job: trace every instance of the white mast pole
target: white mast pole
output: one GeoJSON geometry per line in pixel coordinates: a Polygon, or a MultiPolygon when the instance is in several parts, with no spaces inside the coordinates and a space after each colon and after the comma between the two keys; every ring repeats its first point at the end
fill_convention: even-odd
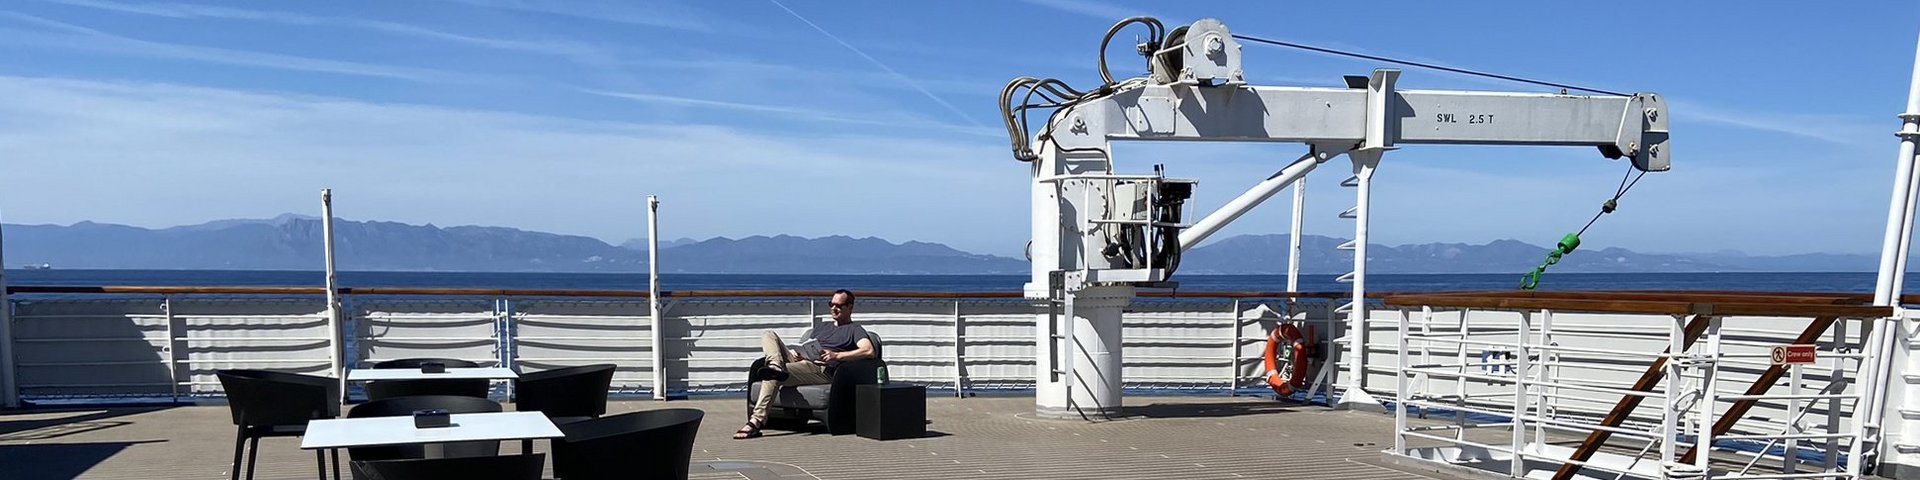
{"type": "Polygon", "coordinates": [[[1874,300],[1874,305],[1882,306],[1896,305],[1904,276],[1906,249],[1910,244],[1914,202],[1914,157],[1916,149],[1916,137],[1920,137],[1920,45],[1916,45],[1915,65],[1905,112],[1899,116],[1903,121],[1902,129],[1897,134],[1901,139],[1885,231],[1874,300]]]}
{"type": "Polygon", "coordinates": [[[660,295],[658,224],[657,219],[658,197],[650,194],[647,198],[648,214],[648,238],[649,300],[651,315],[652,369],[653,399],[658,400],[666,400],[666,373],[664,364],[666,356],[663,341],[662,317],[660,295]]]}
{"type": "MultiPolygon", "coordinates": [[[[12,331],[11,310],[12,305],[7,293],[3,258],[0,258],[0,346],[4,346],[6,351],[0,354],[0,405],[9,408],[16,408],[20,406],[17,388],[17,373],[14,357],[15,345],[13,341],[12,331]]],[[[0,232],[0,251],[4,250],[4,234],[0,232]]]]}
{"type": "Polygon", "coordinates": [[[326,310],[331,343],[330,354],[331,372],[338,380],[340,389],[341,401],[345,401],[348,392],[344,364],[344,333],[339,310],[338,288],[335,265],[335,254],[333,228],[333,213],[331,203],[331,189],[321,190],[323,213],[323,233],[326,310]]]}
{"type": "Polygon", "coordinates": [[[1865,384],[1878,387],[1863,393],[1861,410],[1865,415],[1867,428],[1878,434],[1887,397],[1891,394],[1885,389],[1893,388],[1892,364],[1895,358],[1901,313],[1899,306],[1913,226],[1917,177],[1920,173],[1915,167],[1916,140],[1920,140],[1920,45],[1916,45],[1916,56],[1909,88],[1909,96],[1905,111],[1901,114],[1902,128],[1895,134],[1902,139],[1896,160],[1896,172],[1892,189],[1874,298],[1874,306],[1894,306],[1894,318],[1875,323],[1866,346],[1877,358],[1864,376],[1871,379],[1865,384]]]}

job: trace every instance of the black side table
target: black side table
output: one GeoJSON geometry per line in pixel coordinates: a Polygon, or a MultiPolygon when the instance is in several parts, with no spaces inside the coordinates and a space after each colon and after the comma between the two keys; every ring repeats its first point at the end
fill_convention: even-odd
{"type": "Polygon", "coordinates": [[[856,432],[858,436],[881,440],[904,438],[917,438],[925,435],[925,391],[923,386],[899,384],[862,384],[856,386],[856,432]]]}

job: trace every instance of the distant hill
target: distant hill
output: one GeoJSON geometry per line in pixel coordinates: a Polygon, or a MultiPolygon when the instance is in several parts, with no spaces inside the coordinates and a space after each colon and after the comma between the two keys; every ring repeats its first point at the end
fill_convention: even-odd
{"type": "MultiPolygon", "coordinates": [[[[286,215],[272,219],[215,221],[197,225],[155,229],[87,222],[70,225],[4,225],[6,263],[12,268],[45,263],[61,269],[174,269],[311,270],[323,265],[322,226],[318,218],[286,215]]],[[[589,237],[546,233],[499,227],[412,225],[392,222],[335,220],[337,268],[344,270],[538,272],[645,272],[646,242],[637,239],[617,247],[589,237]]],[[[1028,270],[1025,261],[963,252],[942,245],[914,241],[898,244],[877,238],[828,237],[811,239],[782,235],[662,242],[662,271],[676,273],[862,273],[951,274],[1018,273],[1028,270]]]]}
{"type": "MultiPolygon", "coordinates": [[[[160,229],[85,222],[69,225],[5,225],[6,266],[48,264],[61,269],[175,269],[314,270],[323,264],[320,219],[284,214],[272,219],[239,219],[160,229]]],[[[637,272],[646,271],[646,241],[633,239],[617,246],[589,237],[535,232],[503,227],[412,225],[392,222],[335,220],[337,264],[341,270],[534,272],[637,272]]],[[[1029,270],[1025,260],[964,252],[936,243],[837,236],[814,238],[779,235],[662,241],[662,271],[671,273],[1022,274],[1029,270]]],[[[1751,256],[1735,252],[1703,254],[1643,254],[1620,248],[1594,248],[1575,252],[1553,268],[1555,272],[1874,271],[1878,260],[1867,255],[1823,254],[1751,256]]],[[[1548,249],[1514,240],[1498,240],[1486,244],[1438,243],[1370,247],[1370,273],[1512,273],[1538,266],[1548,249]]],[[[1180,263],[1182,274],[1253,274],[1286,272],[1287,235],[1244,235],[1223,239],[1188,251],[1180,263]]],[[[1303,273],[1334,274],[1350,271],[1351,253],[1335,249],[1345,239],[1303,235],[1303,273]]]]}
{"type": "Polygon", "coordinates": [[[811,239],[784,235],[772,236],[756,236],[739,239],[717,238],[661,250],[662,265],[683,265],[711,272],[797,273],[912,273],[957,274],[992,273],[1017,274],[1029,271],[1028,262],[1004,257],[966,253],[940,244],[911,241],[898,245],[878,238],[857,238],[834,236],[811,239]]]}
{"type": "MultiPolygon", "coordinates": [[[[1770,257],[1735,255],[1700,255],[1644,254],[1616,247],[1598,248],[1590,246],[1565,257],[1551,271],[1558,272],[1698,272],[1731,271],[1855,272],[1876,270],[1877,258],[1864,255],[1817,254],[1770,257]]],[[[1376,244],[1369,245],[1369,273],[1510,273],[1528,270],[1540,264],[1550,249],[1514,240],[1498,240],[1485,244],[1435,243],[1388,246],[1376,244]]],[[[1288,235],[1239,235],[1189,250],[1181,261],[1180,271],[1189,274],[1220,273],[1285,273],[1287,266],[1288,235]]],[[[1351,253],[1335,249],[1347,239],[1312,235],[1302,235],[1302,273],[1335,274],[1351,271],[1351,253]]]]}

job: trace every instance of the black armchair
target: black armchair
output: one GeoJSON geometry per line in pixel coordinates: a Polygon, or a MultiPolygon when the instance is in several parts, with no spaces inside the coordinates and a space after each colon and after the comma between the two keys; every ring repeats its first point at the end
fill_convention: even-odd
{"type": "MultiPolygon", "coordinates": [[[[484,379],[423,379],[421,380],[384,380],[367,382],[365,386],[368,400],[377,400],[408,396],[435,395],[452,395],[487,398],[491,381],[484,379]]],[[[411,358],[375,362],[372,367],[376,369],[417,369],[426,363],[439,363],[449,368],[472,368],[480,366],[474,362],[456,359],[424,358],[411,358]]]]}
{"type": "Polygon", "coordinates": [[[520,375],[515,381],[515,410],[520,411],[539,411],[558,424],[598,417],[605,414],[611,380],[617,366],[613,364],[597,364],[554,369],[520,375]]]}
{"type": "Polygon", "coordinates": [[[544,454],[532,454],[480,457],[360,461],[352,461],[352,467],[356,477],[374,480],[430,480],[451,479],[474,480],[539,480],[544,466],[544,454]]]}
{"type": "MultiPolygon", "coordinates": [[[[220,370],[215,373],[227,396],[233,422],[238,429],[230,478],[237,480],[242,464],[242,454],[246,453],[246,478],[252,479],[257,461],[258,442],[261,437],[304,436],[308,420],[333,418],[339,415],[339,382],[333,378],[260,370],[220,370]]],[[[315,450],[321,475],[325,474],[326,462],[322,452],[315,450]]],[[[334,454],[334,469],[338,471],[338,457],[334,454]]]]}
{"type": "Polygon", "coordinates": [[[565,437],[552,443],[552,451],[555,476],[566,480],[632,479],[663,479],[684,480],[688,477],[693,443],[705,411],[689,408],[677,408],[634,412],[560,425],[565,437]]]}
{"type": "MultiPolygon", "coordinates": [[[[878,383],[877,369],[886,366],[880,337],[869,330],[868,338],[873,345],[875,357],[843,362],[832,370],[832,383],[818,385],[784,386],[777,392],[768,411],[769,425],[782,425],[775,420],[796,420],[803,423],[809,420],[818,420],[825,424],[829,433],[837,435],[854,433],[856,427],[855,402],[855,385],[878,383]]],[[[758,396],[762,384],[749,373],[747,407],[751,413],[752,403],[758,396]]],[[[766,363],[766,358],[759,358],[751,365],[748,372],[758,372],[766,363]]]]}
{"type": "MultiPolygon", "coordinates": [[[[372,401],[353,407],[347,414],[348,418],[400,416],[410,416],[414,411],[428,409],[443,409],[451,413],[485,413],[502,411],[500,404],[483,398],[445,395],[429,395],[401,397],[372,401]]],[[[355,462],[375,460],[416,459],[427,457],[426,444],[360,447],[349,448],[349,455],[355,462]]],[[[456,442],[442,444],[442,457],[473,457],[494,456],[498,454],[500,441],[488,441],[456,442]]]]}

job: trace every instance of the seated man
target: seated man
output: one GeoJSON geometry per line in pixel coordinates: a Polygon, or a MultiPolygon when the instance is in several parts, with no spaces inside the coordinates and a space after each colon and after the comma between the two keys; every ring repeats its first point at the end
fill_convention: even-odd
{"type": "Polygon", "coordinates": [[[854,298],[852,292],[843,289],[835,291],[830,300],[831,324],[816,326],[812,331],[812,335],[794,349],[789,349],[773,331],[763,331],[762,345],[767,367],[754,374],[761,384],[746,424],[732,436],[735,440],[758,437],[767,420],[768,410],[781,386],[828,384],[832,382],[832,372],[841,362],[874,357],[874,346],[863,327],[852,323],[851,314],[854,298]]]}

